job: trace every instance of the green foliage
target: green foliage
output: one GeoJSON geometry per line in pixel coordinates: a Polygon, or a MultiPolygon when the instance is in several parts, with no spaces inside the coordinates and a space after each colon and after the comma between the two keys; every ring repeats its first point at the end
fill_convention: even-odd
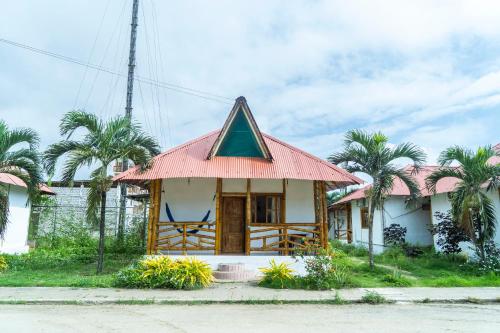
{"type": "Polygon", "coordinates": [[[397,268],[396,267],[391,274],[387,274],[382,277],[382,281],[387,283],[392,286],[401,287],[408,287],[412,285],[413,284],[411,280],[403,276],[402,277],[401,271],[397,268]]]}
{"type": "Polygon", "coordinates": [[[357,257],[364,257],[368,255],[368,250],[366,247],[354,245],[355,244],[350,244],[344,243],[339,240],[333,240],[329,243],[332,249],[337,249],[342,251],[346,254],[350,256],[357,257]]]}
{"type": "Polygon", "coordinates": [[[260,268],[260,270],[263,274],[263,277],[259,283],[259,285],[274,288],[285,288],[285,286],[289,286],[295,278],[293,274],[294,270],[290,268],[290,264],[284,262],[277,264],[274,259],[270,259],[270,267],[260,268]]]}
{"type": "Polygon", "coordinates": [[[321,289],[344,288],[351,285],[350,274],[352,263],[348,256],[343,251],[329,247],[326,249],[319,249],[315,255],[311,256],[306,256],[300,253],[298,255],[304,262],[307,275],[302,279],[302,284],[309,289],[321,289]]]}
{"type": "MultiPolygon", "coordinates": [[[[27,128],[10,129],[4,121],[0,120],[0,173],[7,173],[22,179],[28,187],[29,200],[33,200],[37,195],[39,191],[39,185],[42,181],[42,172],[40,166],[40,159],[38,151],[39,139],[38,134],[31,129],[27,128]]],[[[9,219],[8,202],[7,198],[8,194],[5,186],[0,185],[0,238],[2,238],[6,230],[9,219]]]]}
{"type": "Polygon", "coordinates": [[[213,278],[210,266],[206,263],[195,258],[182,258],[174,260],[167,256],[158,256],[155,257],[143,259],[120,271],[115,275],[113,283],[114,287],[133,288],[155,288],[178,289],[195,289],[207,287],[212,283],[213,278]]]}
{"type": "Polygon", "coordinates": [[[379,304],[388,303],[387,299],[378,293],[374,291],[367,291],[364,296],[363,294],[361,301],[364,303],[373,304],[379,304]]]}
{"type": "Polygon", "coordinates": [[[62,181],[66,183],[72,182],[78,169],[95,165],[96,169],[91,172],[90,189],[87,198],[87,220],[95,223],[99,220],[100,232],[99,257],[96,271],[101,272],[103,268],[105,225],[106,194],[112,183],[112,177],[108,175],[107,171],[111,163],[116,160],[127,159],[144,169],[148,167],[152,158],[160,152],[158,142],[142,130],[138,123],[125,116],[119,116],[107,121],[99,119],[96,115],[82,111],[72,111],[65,114],[60,123],[60,135],[67,137],[60,142],[50,145],[44,154],[43,159],[45,167],[50,175],[54,174],[57,162],[61,157],[66,156],[62,174],[62,181]],[[80,140],[73,140],[72,136],[77,129],[84,129],[85,133],[80,140]],[[97,219],[98,212],[101,213],[101,217],[97,219]]]}
{"type": "MultiPolygon", "coordinates": [[[[414,199],[420,195],[420,188],[413,176],[424,163],[426,156],[422,149],[410,143],[402,143],[393,148],[388,145],[389,138],[380,132],[372,133],[368,133],[361,130],[351,130],[346,133],[343,151],[332,155],[327,159],[332,163],[340,165],[350,172],[361,172],[367,174],[373,179],[373,183],[367,191],[367,197],[370,209],[368,213],[368,227],[372,232],[373,225],[373,217],[375,208],[383,208],[384,199],[389,194],[392,189],[395,179],[399,179],[408,187],[410,194],[410,198],[414,199]],[[401,158],[406,158],[412,161],[413,169],[401,168],[396,167],[394,162],[401,158]]],[[[372,236],[368,239],[369,245],[369,262],[372,269],[374,265],[373,240],[372,236]]],[[[369,236],[374,234],[370,231],[369,236]]]]}
{"type": "Polygon", "coordinates": [[[456,178],[458,182],[450,197],[453,218],[468,235],[477,249],[480,260],[484,260],[486,256],[485,249],[485,244],[495,236],[497,220],[493,201],[487,196],[484,190],[496,192],[500,185],[500,165],[493,165],[489,163],[490,158],[500,155],[491,146],[481,147],[474,151],[458,146],[454,146],[446,149],[440,154],[439,159],[440,168],[427,177],[426,181],[427,187],[435,193],[437,184],[441,179],[449,177],[456,178]],[[452,166],[452,163],[458,163],[458,167],[452,166]]]}
{"type": "Polygon", "coordinates": [[[9,268],[9,264],[8,266],[6,258],[4,256],[0,255],[0,273],[7,270],[9,268]]]}

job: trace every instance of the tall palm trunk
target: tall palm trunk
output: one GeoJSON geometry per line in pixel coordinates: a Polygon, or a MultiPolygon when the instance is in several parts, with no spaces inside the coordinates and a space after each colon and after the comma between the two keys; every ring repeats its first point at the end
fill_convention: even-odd
{"type": "Polygon", "coordinates": [[[106,191],[101,191],[101,210],[100,214],[99,233],[99,244],[98,253],[97,274],[98,274],[102,273],[103,269],[104,256],[105,234],[105,224],[106,202],[106,191]]]}
{"type": "Polygon", "coordinates": [[[373,240],[373,222],[374,218],[375,206],[371,197],[369,200],[369,213],[368,217],[369,241],[368,247],[369,253],[369,265],[371,270],[375,269],[374,268],[374,261],[373,240]]]}

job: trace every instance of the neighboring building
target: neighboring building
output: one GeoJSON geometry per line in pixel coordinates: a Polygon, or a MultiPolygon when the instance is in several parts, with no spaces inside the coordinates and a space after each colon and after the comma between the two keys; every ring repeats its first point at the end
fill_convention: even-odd
{"type": "Polygon", "coordinates": [[[148,253],[248,254],[291,254],[296,248],[304,248],[306,244],[327,245],[327,225],[326,190],[362,183],[360,179],[338,167],[265,134],[261,133],[244,98],[239,96],[222,129],[195,139],[161,154],[155,158],[151,168],[142,173],[135,167],[115,177],[115,181],[136,184],[150,189],[150,203],[148,234],[148,253]]]}
{"type": "MultiPolygon", "coordinates": [[[[425,166],[414,176],[420,187],[422,197],[415,202],[408,202],[409,196],[409,191],[406,185],[398,179],[394,182],[393,189],[386,199],[383,212],[377,208],[374,217],[373,234],[374,248],[376,252],[381,252],[384,248],[383,229],[393,223],[407,228],[406,240],[410,243],[421,245],[434,245],[438,251],[437,238],[433,237],[430,231],[431,226],[438,223],[435,217],[436,212],[445,213],[451,209],[448,193],[453,192],[458,180],[453,178],[442,179],[436,186],[436,193],[430,193],[425,186],[425,178],[440,167],[434,166],[425,166]]],[[[368,185],[349,194],[329,207],[330,228],[330,237],[363,246],[368,246],[368,228],[366,222],[368,210],[365,192],[372,185],[368,185]]],[[[494,203],[497,220],[500,220],[500,190],[486,192],[494,203]]],[[[500,157],[493,157],[489,162],[493,164],[500,163],[500,157]]],[[[497,232],[494,239],[496,243],[500,243],[500,232],[497,232]]],[[[464,243],[462,249],[468,249],[468,245],[464,243]]],[[[500,144],[496,144],[495,149],[500,150],[500,144]]]]}
{"type": "MultiPolygon", "coordinates": [[[[24,181],[17,177],[6,173],[0,173],[0,181],[1,185],[6,187],[8,192],[9,220],[3,239],[0,238],[0,253],[7,253],[11,254],[18,253],[24,253],[28,252],[29,248],[27,241],[31,206],[28,200],[27,186],[24,181]]],[[[49,195],[54,195],[55,193],[45,185],[41,185],[40,188],[42,194],[49,195]]]]}

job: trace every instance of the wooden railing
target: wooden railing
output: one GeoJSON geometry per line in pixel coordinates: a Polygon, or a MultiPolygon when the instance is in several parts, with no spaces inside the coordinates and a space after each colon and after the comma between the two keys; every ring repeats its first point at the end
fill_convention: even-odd
{"type": "Polygon", "coordinates": [[[303,250],[321,246],[320,231],[320,224],[312,223],[297,223],[275,224],[254,223],[249,225],[247,232],[247,247],[249,251],[248,255],[252,252],[279,252],[284,255],[288,255],[294,252],[298,249],[303,250]],[[261,246],[255,246],[255,242],[261,242],[261,246]]]}
{"type": "Polygon", "coordinates": [[[216,235],[215,224],[208,222],[186,222],[158,222],[158,233],[156,239],[156,249],[160,251],[182,251],[184,254],[188,251],[215,251],[216,235]]]}
{"type": "Polygon", "coordinates": [[[334,231],[334,235],[335,239],[341,240],[345,240],[350,241],[352,238],[352,230],[343,229],[339,229],[334,231]]]}

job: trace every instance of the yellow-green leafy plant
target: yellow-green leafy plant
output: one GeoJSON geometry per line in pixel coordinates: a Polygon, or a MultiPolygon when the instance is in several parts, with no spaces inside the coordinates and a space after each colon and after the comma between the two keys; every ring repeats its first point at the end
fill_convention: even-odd
{"type": "Polygon", "coordinates": [[[1,256],[0,257],[0,273],[7,270],[8,269],[8,265],[6,260],[5,257],[1,256]]]}
{"type": "Polygon", "coordinates": [[[122,270],[115,275],[113,284],[117,287],[134,288],[157,288],[180,289],[193,289],[206,287],[210,285],[213,280],[211,267],[206,262],[193,258],[182,258],[175,260],[167,256],[157,256],[144,259],[122,270]]]}
{"type": "Polygon", "coordinates": [[[190,289],[203,288],[209,286],[213,280],[212,271],[210,265],[203,261],[192,257],[190,257],[177,259],[172,266],[172,275],[171,280],[172,286],[176,289],[190,289]]]}
{"type": "Polygon", "coordinates": [[[259,270],[263,273],[263,277],[259,283],[261,286],[265,286],[275,288],[284,288],[290,285],[295,280],[294,271],[291,267],[290,269],[290,264],[284,262],[277,264],[274,259],[271,258],[269,267],[260,268],[259,270]]]}

